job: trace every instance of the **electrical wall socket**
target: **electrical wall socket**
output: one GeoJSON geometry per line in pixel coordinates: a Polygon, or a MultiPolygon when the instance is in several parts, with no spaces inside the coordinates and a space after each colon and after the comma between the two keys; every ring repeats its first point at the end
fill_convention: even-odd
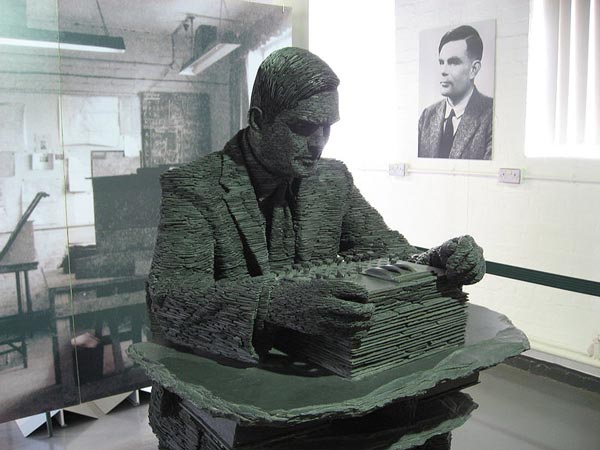
{"type": "Polygon", "coordinates": [[[390,176],[404,177],[406,174],[406,164],[402,163],[393,163],[388,165],[388,172],[390,176]]]}
{"type": "Polygon", "coordinates": [[[500,168],[498,175],[498,181],[502,183],[517,184],[521,184],[521,169],[511,168],[500,168]]]}

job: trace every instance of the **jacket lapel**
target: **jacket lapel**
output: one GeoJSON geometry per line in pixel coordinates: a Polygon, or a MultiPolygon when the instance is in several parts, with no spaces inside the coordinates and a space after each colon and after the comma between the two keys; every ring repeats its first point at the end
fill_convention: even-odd
{"type": "Polygon", "coordinates": [[[468,145],[476,131],[480,123],[479,121],[480,109],[480,95],[476,89],[475,89],[468,103],[463,116],[456,132],[449,158],[469,158],[465,154],[468,145]]]}
{"type": "Polygon", "coordinates": [[[225,191],[223,197],[240,233],[243,237],[246,245],[252,253],[263,274],[269,271],[269,262],[265,231],[266,227],[264,218],[258,206],[254,189],[247,171],[241,150],[238,143],[243,135],[239,134],[226,145],[223,155],[220,183],[225,191]]]}
{"type": "Polygon", "coordinates": [[[441,139],[443,132],[443,127],[446,101],[438,102],[435,113],[431,120],[431,130],[435,130],[437,131],[431,134],[431,141],[429,146],[431,155],[428,157],[437,157],[438,151],[440,145],[441,139]]]}

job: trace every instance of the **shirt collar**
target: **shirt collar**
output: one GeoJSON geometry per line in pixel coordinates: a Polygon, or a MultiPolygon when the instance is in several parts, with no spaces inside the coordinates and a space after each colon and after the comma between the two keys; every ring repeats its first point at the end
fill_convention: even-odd
{"type": "Polygon", "coordinates": [[[472,95],[474,91],[474,86],[472,86],[470,90],[466,96],[457,104],[453,106],[450,102],[449,98],[446,98],[445,119],[449,117],[451,109],[453,109],[458,120],[461,118],[472,95]]]}

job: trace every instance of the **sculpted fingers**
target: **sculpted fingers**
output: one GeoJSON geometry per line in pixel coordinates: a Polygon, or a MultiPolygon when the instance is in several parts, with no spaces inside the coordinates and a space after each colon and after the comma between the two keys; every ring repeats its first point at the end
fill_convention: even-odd
{"type": "Polygon", "coordinates": [[[368,300],[368,293],[366,289],[358,284],[346,282],[338,282],[333,284],[331,290],[331,294],[336,298],[352,302],[361,303],[366,303],[368,300]]]}
{"type": "Polygon", "coordinates": [[[449,279],[453,279],[462,284],[472,284],[480,280],[485,273],[485,261],[483,257],[483,249],[477,245],[471,236],[466,235],[458,239],[457,245],[454,254],[448,258],[446,269],[446,273],[449,279]]]}
{"type": "Polygon", "coordinates": [[[355,321],[369,321],[373,314],[375,307],[373,304],[362,304],[340,300],[335,299],[331,299],[331,305],[330,314],[338,319],[350,322],[355,321]]]}
{"type": "Polygon", "coordinates": [[[455,238],[450,240],[449,240],[442,244],[439,249],[439,258],[442,265],[446,265],[449,258],[453,256],[457,249],[459,238],[455,238]]]}
{"type": "Polygon", "coordinates": [[[334,334],[340,337],[347,337],[362,336],[368,334],[368,330],[370,329],[371,324],[370,320],[365,322],[360,322],[344,323],[340,322],[336,323],[331,327],[328,330],[325,334],[328,335],[334,334]]]}
{"type": "Polygon", "coordinates": [[[370,304],[359,304],[350,302],[340,301],[340,304],[331,310],[329,317],[329,326],[327,332],[328,334],[333,333],[340,335],[354,335],[357,333],[367,331],[371,325],[371,321],[374,309],[374,305],[370,304]]]}
{"type": "Polygon", "coordinates": [[[356,336],[367,331],[371,325],[371,321],[375,306],[368,302],[368,292],[362,286],[348,281],[319,279],[307,281],[281,281],[272,294],[267,321],[294,330],[313,335],[356,336]]]}
{"type": "Polygon", "coordinates": [[[462,258],[466,257],[472,250],[476,245],[472,237],[466,235],[458,238],[454,251],[452,256],[462,258]]]}
{"type": "Polygon", "coordinates": [[[475,243],[472,237],[466,235],[465,238],[468,238],[465,245],[465,254],[463,259],[465,268],[475,268],[480,265],[483,260],[484,262],[483,253],[483,249],[475,243]]]}
{"type": "Polygon", "coordinates": [[[463,284],[474,284],[480,281],[486,273],[486,269],[485,260],[481,259],[477,265],[466,274],[464,275],[464,279],[463,284]]]}
{"type": "Polygon", "coordinates": [[[452,255],[448,258],[447,267],[455,271],[462,269],[466,270],[476,265],[482,255],[482,251],[481,250],[470,236],[464,236],[459,238],[452,255]]]}

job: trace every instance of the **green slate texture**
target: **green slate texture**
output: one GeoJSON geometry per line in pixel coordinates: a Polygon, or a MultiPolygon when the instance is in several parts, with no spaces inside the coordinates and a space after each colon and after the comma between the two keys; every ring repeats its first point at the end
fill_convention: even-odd
{"type": "Polygon", "coordinates": [[[445,277],[438,277],[442,271],[433,267],[402,261],[393,262],[386,259],[375,259],[366,261],[319,266],[309,269],[306,275],[310,277],[312,272],[323,277],[334,274],[337,279],[348,280],[364,287],[368,293],[369,302],[374,306],[372,323],[367,333],[353,336],[310,335],[281,328],[274,335],[275,347],[288,354],[300,357],[343,377],[357,379],[413,361],[417,357],[425,357],[464,343],[467,318],[466,306],[467,296],[461,289],[447,284],[445,277]]]}
{"type": "Polygon", "coordinates": [[[390,417],[380,416],[376,419],[366,419],[369,425],[364,424],[365,418],[346,421],[333,421],[323,426],[296,431],[287,427],[290,432],[280,437],[233,447],[240,450],[312,450],[316,449],[339,450],[427,450],[443,448],[431,445],[431,438],[444,441],[444,436],[462,425],[470,418],[471,414],[477,407],[470,396],[461,392],[453,392],[420,401],[413,416],[404,418],[391,414],[390,417]]]}
{"type": "Polygon", "coordinates": [[[398,400],[422,395],[443,381],[460,379],[497,364],[528,349],[529,345],[526,335],[513,326],[507,317],[488,309],[475,305],[469,305],[466,337],[464,345],[358,380],[349,380],[330,374],[300,376],[259,367],[239,368],[223,365],[212,360],[147,342],[130,346],[128,352],[131,358],[145,369],[151,379],[214,416],[227,418],[246,425],[290,425],[316,420],[359,417],[398,400]]]}

